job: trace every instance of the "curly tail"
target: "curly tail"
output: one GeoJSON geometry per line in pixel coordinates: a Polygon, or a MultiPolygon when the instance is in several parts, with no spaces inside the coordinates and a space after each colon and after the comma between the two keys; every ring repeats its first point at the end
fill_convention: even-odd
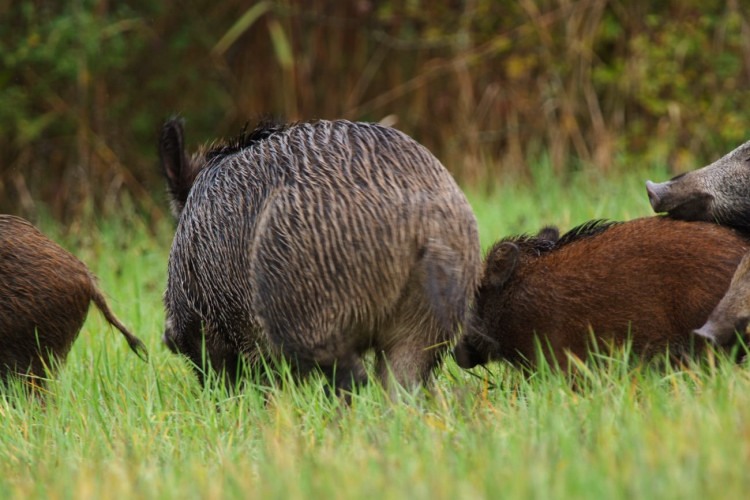
{"type": "Polygon", "coordinates": [[[148,352],[143,342],[137,337],[130,332],[114,314],[110,309],[103,294],[96,284],[95,280],[92,276],[91,282],[92,288],[92,299],[94,303],[109,323],[119,330],[126,339],[132,351],[138,355],[142,360],[147,361],[148,357],[148,352]]]}

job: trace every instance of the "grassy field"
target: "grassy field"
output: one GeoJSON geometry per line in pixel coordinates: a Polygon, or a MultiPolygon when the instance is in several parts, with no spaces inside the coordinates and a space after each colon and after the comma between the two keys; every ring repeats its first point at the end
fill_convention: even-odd
{"type": "MultiPolygon", "coordinates": [[[[172,226],[169,220],[157,224],[154,235],[138,218],[100,221],[96,231],[79,231],[62,242],[96,271],[115,311],[149,346],[150,361],[143,364],[93,310],[65,365],[48,387],[49,393],[42,402],[15,391],[0,402],[0,498],[283,498],[398,498],[421,499],[476,498],[651,498],[666,499],[745,498],[750,488],[750,373],[746,368],[709,359],[704,366],[664,371],[643,367],[623,354],[605,362],[603,367],[582,371],[575,390],[561,377],[544,370],[528,378],[507,365],[495,364],[471,376],[449,361],[439,373],[432,397],[403,395],[403,402],[391,403],[375,385],[361,391],[347,408],[325,396],[320,378],[275,389],[249,390],[232,397],[217,389],[201,389],[187,364],[160,345],[164,313],[161,305],[172,226]]],[[[483,248],[502,235],[536,231],[545,224],[557,224],[563,230],[593,218],[629,219],[650,214],[643,183],[647,176],[664,180],[666,173],[634,173],[624,178],[608,179],[582,174],[563,183],[549,179],[542,168],[532,182],[506,182],[487,192],[468,195],[479,218],[483,248]]],[[[41,228],[54,237],[59,229],[48,223],[41,228]]]]}

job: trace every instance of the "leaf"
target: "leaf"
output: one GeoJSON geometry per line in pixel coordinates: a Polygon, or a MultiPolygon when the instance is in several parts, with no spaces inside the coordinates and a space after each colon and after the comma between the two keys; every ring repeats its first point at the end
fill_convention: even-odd
{"type": "Polygon", "coordinates": [[[262,1],[247,10],[230,28],[215,45],[212,50],[213,56],[220,56],[244,33],[265,13],[272,9],[272,3],[267,1],[262,1]]]}
{"type": "Polygon", "coordinates": [[[292,67],[293,63],[292,49],[280,23],[275,19],[269,21],[268,26],[271,37],[278,62],[284,69],[288,69],[292,67]]]}
{"type": "Polygon", "coordinates": [[[20,120],[18,124],[18,140],[19,146],[23,147],[31,143],[39,137],[49,125],[59,118],[58,113],[51,111],[33,118],[20,120]]]}

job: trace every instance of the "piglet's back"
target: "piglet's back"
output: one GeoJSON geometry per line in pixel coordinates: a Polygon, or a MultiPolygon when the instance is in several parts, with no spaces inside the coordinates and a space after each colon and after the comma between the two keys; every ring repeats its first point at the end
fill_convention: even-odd
{"type": "Polygon", "coordinates": [[[601,234],[581,238],[541,257],[538,263],[520,268],[518,279],[529,286],[550,287],[549,307],[554,316],[540,318],[539,330],[551,333],[561,330],[564,335],[578,338],[589,326],[598,334],[624,338],[630,329],[634,350],[647,353],[664,347],[668,343],[689,344],[691,331],[702,324],[726,291],[735,268],[750,245],[748,240],[734,231],[709,223],[676,221],[661,217],[653,217],[613,225],[601,234]]]}

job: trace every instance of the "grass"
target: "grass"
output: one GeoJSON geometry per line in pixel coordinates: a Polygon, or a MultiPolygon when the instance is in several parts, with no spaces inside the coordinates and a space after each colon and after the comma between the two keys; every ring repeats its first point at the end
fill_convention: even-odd
{"type": "MultiPolygon", "coordinates": [[[[137,218],[101,221],[97,230],[61,238],[54,224],[41,226],[92,266],[118,315],[145,341],[150,351],[149,363],[141,362],[96,311],[91,313],[64,367],[48,385],[49,394],[42,400],[28,397],[14,385],[0,402],[0,498],[18,498],[384,498],[437,499],[462,498],[744,498],[750,486],[746,469],[750,454],[750,372],[744,367],[711,358],[698,367],[658,369],[642,366],[623,353],[606,358],[599,368],[582,369],[574,390],[568,380],[544,368],[530,376],[501,363],[470,375],[448,361],[438,375],[432,396],[402,394],[403,402],[390,402],[376,384],[360,391],[348,408],[325,396],[322,379],[315,377],[303,384],[231,395],[214,386],[201,390],[187,364],[160,345],[164,317],[161,301],[172,229],[169,221],[158,222],[154,234],[137,218]]],[[[641,172],[617,179],[597,179],[583,173],[562,184],[541,175],[528,182],[505,182],[487,193],[468,194],[479,219],[483,246],[506,234],[537,231],[544,224],[557,224],[564,230],[592,218],[626,219],[650,214],[641,172]]]]}

